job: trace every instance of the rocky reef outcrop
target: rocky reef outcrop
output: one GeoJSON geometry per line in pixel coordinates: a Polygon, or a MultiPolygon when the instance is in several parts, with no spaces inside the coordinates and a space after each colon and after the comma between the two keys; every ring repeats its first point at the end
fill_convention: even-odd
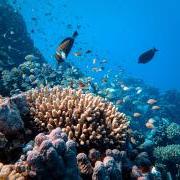
{"type": "Polygon", "coordinates": [[[35,87],[39,87],[41,84],[46,85],[52,85],[63,84],[65,85],[70,84],[77,79],[82,78],[82,73],[78,69],[66,62],[64,62],[58,72],[54,70],[47,64],[45,59],[41,53],[34,45],[33,41],[27,31],[26,25],[21,14],[7,3],[7,1],[1,0],[0,3],[0,89],[1,95],[5,96],[9,96],[23,92],[35,87]]]}
{"type": "Polygon", "coordinates": [[[34,89],[22,94],[13,96],[10,98],[4,98],[0,106],[0,122],[1,126],[0,131],[4,134],[6,138],[12,134],[16,134],[20,132],[23,134],[29,129],[32,131],[43,132],[51,131],[57,127],[61,127],[64,132],[67,133],[69,139],[75,140],[78,144],[79,148],[83,148],[87,150],[94,147],[100,150],[105,149],[109,147],[124,148],[126,142],[127,134],[129,126],[125,114],[118,112],[112,104],[97,96],[88,93],[84,93],[80,90],[64,89],[55,85],[53,88],[45,87],[38,89],[34,89]]]}
{"type": "Polygon", "coordinates": [[[13,66],[17,66],[25,61],[25,57],[29,54],[34,54],[39,57],[39,61],[41,62],[45,62],[45,60],[42,55],[39,51],[34,45],[27,31],[25,23],[22,16],[15,10],[5,1],[1,1],[0,4],[0,69],[1,72],[4,69],[9,69],[13,67],[13,66]]]}

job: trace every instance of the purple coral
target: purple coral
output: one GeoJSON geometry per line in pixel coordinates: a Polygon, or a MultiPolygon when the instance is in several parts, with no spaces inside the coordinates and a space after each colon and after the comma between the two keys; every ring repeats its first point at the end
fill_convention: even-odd
{"type": "Polygon", "coordinates": [[[104,162],[98,161],[96,161],[92,177],[92,180],[108,180],[108,177],[106,169],[103,163],[104,162]]]}
{"type": "Polygon", "coordinates": [[[31,171],[31,175],[32,175],[38,178],[55,179],[59,178],[60,179],[79,179],[79,173],[76,161],[76,144],[75,142],[71,140],[66,142],[62,139],[61,133],[62,133],[60,128],[57,128],[52,131],[49,135],[46,135],[42,133],[38,134],[35,139],[35,145],[32,151],[27,152],[27,162],[30,167],[31,171]]]}

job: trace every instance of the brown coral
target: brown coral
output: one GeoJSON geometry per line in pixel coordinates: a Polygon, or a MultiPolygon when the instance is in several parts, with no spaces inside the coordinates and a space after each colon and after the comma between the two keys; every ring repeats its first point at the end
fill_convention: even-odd
{"type": "Polygon", "coordinates": [[[27,173],[25,172],[21,172],[21,173],[17,171],[16,166],[11,164],[5,165],[2,163],[0,163],[0,180],[6,180],[4,179],[13,180],[23,180],[27,179],[27,173]]]}
{"type": "Polygon", "coordinates": [[[74,140],[81,146],[85,145],[91,147],[102,147],[103,149],[110,146],[119,148],[125,143],[126,135],[128,124],[125,114],[118,112],[113,104],[105,101],[103,98],[93,95],[89,93],[85,94],[80,90],[77,91],[72,89],[63,89],[58,86],[51,88],[46,87],[39,89],[34,89],[27,92],[26,95],[30,108],[30,112],[38,126],[45,129],[51,130],[57,127],[61,127],[63,131],[67,133],[69,138],[74,140]]]}

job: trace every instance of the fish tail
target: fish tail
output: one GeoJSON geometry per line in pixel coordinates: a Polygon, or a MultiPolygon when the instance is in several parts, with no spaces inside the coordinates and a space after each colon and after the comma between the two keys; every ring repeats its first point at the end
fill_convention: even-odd
{"type": "Polygon", "coordinates": [[[78,32],[76,31],[74,32],[72,37],[75,38],[78,36],[78,32]]]}
{"type": "Polygon", "coordinates": [[[154,47],[154,51],[157,52],[155,51],[160,51],[158,49],[154,47]]]}

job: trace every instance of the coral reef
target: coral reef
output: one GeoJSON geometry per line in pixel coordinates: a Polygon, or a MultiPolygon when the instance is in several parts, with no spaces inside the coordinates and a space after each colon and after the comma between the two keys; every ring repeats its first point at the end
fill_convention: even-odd
{"type": "Polygon", "coordinates": [[[179,123],[179,119],[180,109],[177,107],[180,107],[180,92],[177,90],[171,90],[167,91],[163,94],[161,95],[160,100],[161,100],[163,105],[162,114],[163,116],[168,118],[172,120],[173,120],[173,122],[179,123]]]}
{"type": "MultiPolygon", "coordinates": [[[[21,16],[17,10],[13,9],[7,1],[1,0],[0,9],[0,71],[0,89],[1,95],[5,96],[9,96],[15,94],[28,90],[34,87],[38,87],[42,84],[51,86],[59,84],[63,85],[68,86],[77,79],[82,78],[82,74],[79,69],[70,64],[66,62],[61,66],[59,67],[58,71],[53,70],[46,62],[44,58],[37,48],[35,48],[32,40],[26,29],[26,26],[22,16],[21,16]]],[[[85,77],[80,81],[84,82],[85,77]]]]}
{"type": "Polygon", "coordinates": [[[78,81],[81,77],[81,81],[87,81],[85,77],[83,78],[81,73],[80,73],[78,69],[73,66],[68,66],[62,70],[54,71],[48,64],[44,63],[40,63],[39,61],[33,60],[34,61],[28,60],[21,64],[17,67],[13,67],[12,69],[8,70],[3,70],[1,74],[2,74],[1,85],[2,89],[1,94],[7,96],[20,93],[31,89],[36,87],[40,87],[43,85],[53,86],[56,85],[69,86],[71,81],[74,85],[70,85],[74,88],[76,88],[78,84],[78,81]]]}
{"type": "Polygon", "coordinates": [[[166,129],[166,131],[168,139],[172,140],[171,141],[179,138],[180,136],[180,125],[176,123],[171,123],[166,129]]]}
{"type": "Polygon", "coordinates": [[[155,158],[159,161],[157,162],[162,162],[164,163],[169,162],[173,162],[171,163],[176,162],[178,164],[180,164],[180,145],[176,145],[172,144],[174,145],[168,145],[164,147],[157,147],[155,148],[153,153],[155,158]]]}
{"type": "MultiPolygon", "coordinates": [[[[21,117],[20,111],[19,110],[17,106],[12,100],[16,98],[6,98],[3,103],[0,104],[0,131],[6,135],[16,133],[16,132],[21,130],[24,129],[24,123],[21,117]]],[[[18,102],[22,101],[19,99],[21,98],[26,98],[22,96],[18,96],[16,97],[17,99],[19,98],[18,102]]]]}
{"type": "Polygon", "coordinates": [[[91,151],[90,149],[89,156],[91,158],[88,158],[86,154],[82,153],[78,154],[77,157],[78,166],[80,170],[82,177],[84,177],[84,179],[91,179],[95,180],[100,179],[104,180],[107,179],[122,179],[121,168],[121,155],[120,151],[116,149],[112,150],[109,149],[108,152],[104,158],[102,162],[99,155],[101,154],[94,149],[92,149],[91,151]]]}
{"type": "Polygon", "coordinates": [[[67,140],[67,136],[62,132],[60,128],[55,128],[48,136],[43,133],[38,134],[35,138],[35,142],[34,143],[29,150],[26,151],[24,155],[21,155],[20,159],[14,164],[2,165],[4,164],[0,163],[0,178],[12,178],[21,180],[22,179],[28,179],[32,178],[39,179],[48,179],[50,180],[59,178],[62,179],[72,179],[76,180],[80,179],[78,167],[76,161],[76,143],[71,140],[67,140]]]}
{"type": "Polygon", "coordinates": [[[128,123],[125,114],[118,112],[115,107],[110,103],[106,102],[103,98],[94,96],[89,93],[84,94],[81,90],[63,89],[57,86],[52,88],[45,87],[40,89],[35,89],[27,92],[27,100],[29,103],[31,114],[34,118],[36,123],[42,128],[50,130],[50,131],[56,127],[60,127],[64,129],[61,129],[68,134],[68,138],[75,140],[80,146],[85,146],[89,148],[98,148],[105,149],[110,146],[120,148],[125,144],[127,135],[128,123]]]}
{"type": "Polygon", "coordinates": [[[26,55],[31,54],[35,54],[39,57],[39,61],[41,62],[45,62],[44,58],[43,57],[39,51],[35,48],[33,42],[30,37],[27,31],[25,23],[21,15],[16,11],[5,1],[3,1],[0,5],[0,57],[0,67],[1,67],[0,71],[3,69],[9,69],[22,63],[26,59],[24,59],[26,55]]]}
{"type": "Polygon", "coordinates": [[[21,173],[17,172],[16,166],[12,164],[6,165],[5,165],[2,163],[0,163],[0,179],[4,180],[5,179],[12,180],[10,179],[15,180],[25,180],[26,178],[26,173],[21,173]]]}
{"type": "Polygon", "coordinates": [[[61,130],[60,128],[56,128],[48,135],[41,133],[37,136],[36,135],[34,148],[30,151],[27,152],[27,162],[30,168],[30,170],[29,175],[44,179],[44,178],[49,179],[55,179],[59,178],[66,179],[79,179],[79,173],[76,162],[76,143],[70,140],[67,141],[67,139],[63,138],[64,134],[61,130]]]}
{"type": "Polygon", "coordinates": [[[8,98],[0,97],[0,163],[0,179],[57,179],[108,179],[161,179],[158,170],[163,174],[162,179],[167,178],[167,174],[173,178],[179,177],[180,172],[180,153],[179,138],[180,132],[179,119],[180,93],[177,91],[168,91],[161,95],[158,90],[148,86],[140,80],[125,75],[121,73],[112,77],[108,74],[102,79],[102,83],[93,83],[93,78],[84,76],[75,66],[66,62],[62,63],[56,70],[46,63],[42,55],[34,46],[27,32],[26,27],[21,15],[3,0],[0,1],[0,94],[8,98]],[[131,126],[134,131],[130,130],[129,121],[131,126]]]}
{"type": "Polygon", "coordinates": [[[80,171],[81,177],[83,177],[85,179],[90,179],[92,175],[93,171],[93,168],[90,161],[85,153],[79,153],[77,156],[77,161],[78,167],[80,171]]]}
{"type": "Polygon", "coordinates": [[[13,156],[15,156],[11,158],[15,158],[16,156],[19,152],[21,148],[24,141],[24,133],[25,135],[27,129],[25,128],[23,119],[29,112],[28,105],[27,105],[25,96],[21,95],[18,95],[11,98],[4,98],[0,105],[0,157],[1,161],[3,159],[7,161],[13,156]]]}

